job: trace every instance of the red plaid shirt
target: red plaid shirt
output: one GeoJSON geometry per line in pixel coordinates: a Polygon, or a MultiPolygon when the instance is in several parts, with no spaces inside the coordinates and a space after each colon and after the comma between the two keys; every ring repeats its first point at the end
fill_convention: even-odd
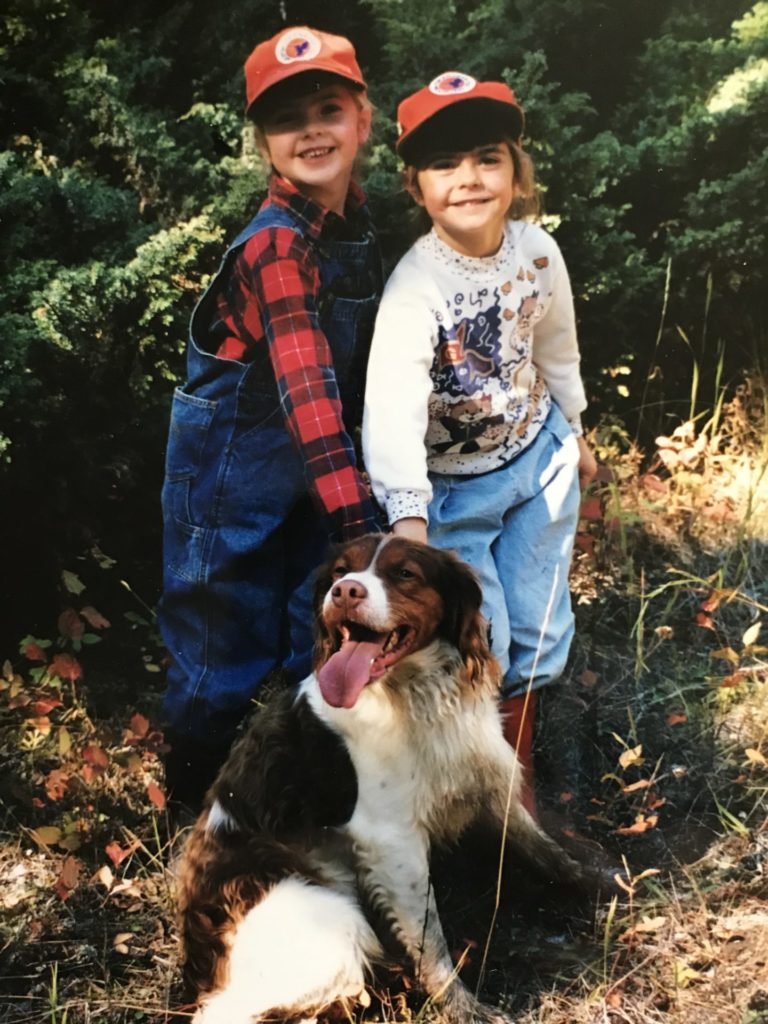
{"type": "MultiPolygon", "coordinates": [[[[318,323],[316,301],[320,286],[319,270],[308,243],[290,228],[278,227],[262,230],[251,237],[235,257],[230,278],[217,298],[218,310],[212,333],[223,339],[216,352],[220,358],[244,359],[250,347],[267,343],[288,431],[304,462],[309,491],[327,523],[332,539],[347,539],[379,528],[366,485],[357,467],[354,446],[342,420],[342,410],[329,344],[318,323]]],[[[301,220],[310,238],[339,237],[365,215],[361,211],[364,201],[362,190],[351,184],[345,218],[311,201],[286,180],[273,176],[266,202],[286,207],[301,220]]]]}

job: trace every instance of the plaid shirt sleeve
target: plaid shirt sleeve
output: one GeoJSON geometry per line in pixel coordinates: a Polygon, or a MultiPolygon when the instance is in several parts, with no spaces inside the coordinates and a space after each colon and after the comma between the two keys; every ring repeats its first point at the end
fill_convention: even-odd
{"type": "Polygon", "coordinates": [[[274,228],[251,237],[243,252],[250,279],[243,283],[255,296],[261,324],[244,325],[252,336],[266,335],[287,428],[303,460],[310,493],[327,521],[331,539],[342,540],[380,529],[367,488],[357,467],[353,443],[344,426],[341,403],[329,344],[319,325],[316,301],[319,285],[319,274],[310,250],[302,238],[290,229],[274,228]]]}

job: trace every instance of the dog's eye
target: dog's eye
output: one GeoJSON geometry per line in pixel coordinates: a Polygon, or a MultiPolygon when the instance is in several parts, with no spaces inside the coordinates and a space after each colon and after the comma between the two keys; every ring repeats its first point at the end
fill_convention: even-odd
{"type": "Polygon", "coordinates": [[[344,565],[338,565],[333,568],[331,575],[333,579],[339,579],[347,574],[348,570],[344,565]]]}
{"type": "Polygon", "coordinates": [[[410,580],[417,579],[417,575],[409,569],[404,566],[399,566],[393,571],[396,578],[404,580],[410,580]]]}

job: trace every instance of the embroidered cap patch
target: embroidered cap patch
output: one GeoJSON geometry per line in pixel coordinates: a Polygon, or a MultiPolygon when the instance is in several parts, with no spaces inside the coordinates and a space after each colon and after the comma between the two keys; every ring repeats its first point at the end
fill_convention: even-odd
{"type": "Polygon", "coordinates": [[[289,30],[280,37],[275,47],[275,55],[281,63],[285,64],[312,59],[320,52],[322,44],[320,39],[313,33],[307,29],[289,30]]]}
{"type": "Polygon", "coordinates": [[[444,72],[433,80],[429,85],[429,90],[434,94],[439,96],[464,93],[471,91],[476,87],[477,83],[473,77],[459,72],[444,72]]]}

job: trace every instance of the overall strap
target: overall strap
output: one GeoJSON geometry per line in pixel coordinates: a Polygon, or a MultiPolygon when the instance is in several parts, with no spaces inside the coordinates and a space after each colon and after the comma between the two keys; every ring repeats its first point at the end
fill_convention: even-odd
{"type": "Polygon", "coordinates": [[[226,271],[236,252],[245,245],[250,238],[260,230],[276,227],[286,227],[303,236],[302,226],[297,218],[284,208],[273,203],[266,203],[227,247],[218,269],[211,279],[208,285],[196,304],[191,316],[189,330],[190,338],[194,344],[199,337],[198,328],[205,328],[209,319],[208,314],[208,300],[215,290],[221,277],[226,271]]]}

